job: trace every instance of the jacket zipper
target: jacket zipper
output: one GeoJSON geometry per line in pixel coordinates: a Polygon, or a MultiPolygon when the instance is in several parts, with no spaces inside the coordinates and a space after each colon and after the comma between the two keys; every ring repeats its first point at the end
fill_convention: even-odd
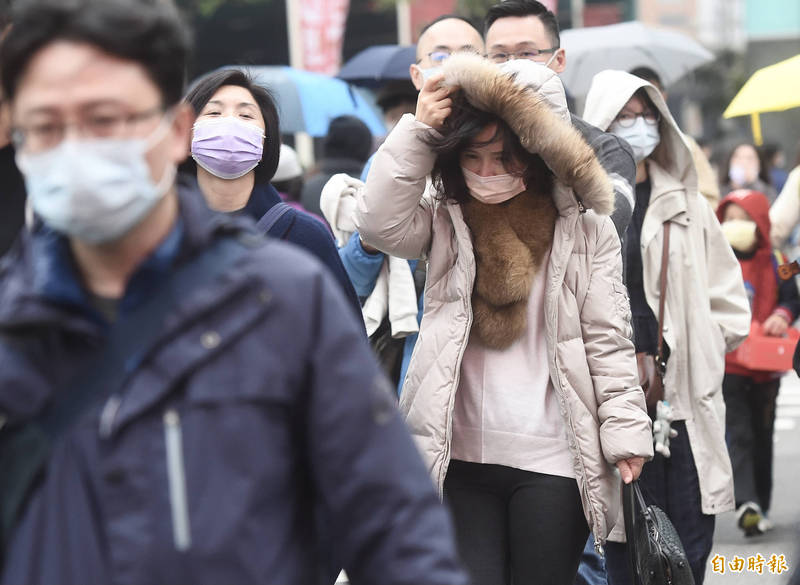
{"type": "MultiPolygon", "coordinates": [[[[584,467],[583,474],[583,488],[589,507],[589,514],[591,518],[592,526],[589,527],[594,537],[594,547],[595,551],[599,556],[604,557],[604,549],[599,539],[596,535],[596,530],[598,523],[595,510],[590,497],[585,472],[585,466],[581,465],[584,467]]],[[[554,388],[558,394],[566,413],[567,422],[570,430],[574,437],[574,428],[572,424],[572,414],[567,405],[566,397],[564,396],[562,378],[558,369],[557,348],[555,349],[553,360],[553,368],[557,375],[558,387],[554,388]]],[[[559,267],[558,281],[562,286],[566,268],[559,267]]],[[[557,309],[551,310],[550,321],[555,324],[557,320],[557,309]]],[[[587,210],[579,198],[577,198],[579,210],[582,214],[587,210]]],[[[573,439],[577,444],[577,438],[573,439]]],[[[576,444],[575,449],[579,449],[576,444]]]]}
{"type": "Polygon", "coordinates": [[[191,538],[185,470],[184,461],[182,432],[180,417],[176,409],[168,409],[163,416],[165,436],[166,457],[170,504],[172,520],[174,545],[177,550],[183,552],[188,550],[191,546],[191,538]]]}

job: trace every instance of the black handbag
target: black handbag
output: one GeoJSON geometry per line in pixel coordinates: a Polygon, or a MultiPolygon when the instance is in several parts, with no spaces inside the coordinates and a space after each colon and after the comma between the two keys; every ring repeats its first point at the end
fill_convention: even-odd
{"type": "Polygon", "coordinates": [[[657,506],[646,504],[637,480],[623,485],[623,509],[630,565],[633,581],[637,585],[694,585],[694,578],[682,544],[676,530],[665,512],[657,506]]]}

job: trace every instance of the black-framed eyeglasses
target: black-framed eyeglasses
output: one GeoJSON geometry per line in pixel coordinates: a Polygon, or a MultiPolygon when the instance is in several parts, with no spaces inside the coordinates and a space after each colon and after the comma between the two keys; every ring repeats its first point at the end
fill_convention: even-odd
{"type": "Polygon", "coordinates": [[[550,47],[552,48],[542,49],[529,48],[514,52],[503,52],[499,51],[488,54],[488,58],[495,63],[503,63],[512,59],[519,59],[534,60],[541,55],[554,53],[559,50],[560,47],[550,47]]]}
{"type": "Polygon", "coordinates": [[[121,139],[130,138],[136,125],[157,115],[164,113],[165,109],[160,105],[149,109],[133,113],[118,111],[105,111],[87,114],[80,119],[70,123],[49,120],[35,123],[18,125],[12,130],[12,140],[16,149],[31,152],[42,152],[55,148],[64,140],[68,128],[75,127],[77,133],[81,138],[96,139],[121,139]]]}
{"type": "Polygon", "coordinates": [[[626,112],[622,112],[614,119],[620,126],[625,128],[632,127],[635,123],[637,118],[641,117],[648,125],[654,126],[658,124],[660,120],[660,115],[658,111],[647,110],[639,113],[626,112]]]}

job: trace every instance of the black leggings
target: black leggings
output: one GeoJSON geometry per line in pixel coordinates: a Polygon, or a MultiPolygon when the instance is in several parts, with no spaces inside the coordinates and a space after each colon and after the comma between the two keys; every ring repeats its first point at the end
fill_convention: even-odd
{"type": "Polygon", "coordinates": [[[444,484],[445,499],[453,514],[460,555],[470,574],[472,585],[568,585],[574,582],[580,559],[589,531],[583,512],[578,487],[574,479],[525,471],[504,466],[451,461],[444,484]]]}

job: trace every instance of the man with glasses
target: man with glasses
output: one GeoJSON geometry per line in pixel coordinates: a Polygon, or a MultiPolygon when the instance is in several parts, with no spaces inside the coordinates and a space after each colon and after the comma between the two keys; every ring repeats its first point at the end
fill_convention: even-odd
{"type": "MultiPolygon", "coordinates": [[[[513,59],[528,59],[561,74],[567,66],[567,56],[564,49],[560,47],[560,39],[558,23],[555,15],[537,0],[506,0],[491,7],[485,19],[485,39],[488,58],[498,64],[513,59]]],[[[635,177],[635,163],[630,149],[624,141],[608,133],[603,132],[572,114],[572,122],[593,149],[612,181],[615,192],[615,210],[611,217],[621,240],[630,221],[634,202],[633,189],[635,177]]]]}
{"type": "Polygon", "coordinates": [[[175,7],[167,0],[31,0],[22,4],[0,51],[3,93],[9,101],[18,159],[37,221],[0,265],[0,583],[86,584],[91,583],[324,583],[331,556],[341,561],[354,583],[463,585],[467,580],[457,563],[448,520],[371,354],[340,290],[318,261],[285,243],[263,238],[248,219],[211,212],[195,185],[176,183],[175,168],[188,154],[193,115],[190,106],[181,101],[189,41],[175,7]],[[329,546],[318,532],[320,516],[338,536],[329,546]]]}
{"type": "Polygon", "coordinates": [[[484,44],[482,36],[472,23],[463,17],[447,14],[437,18],[423,28],[417,41],[416,56],[416,63],[410,66],[410,73],[412,81],[417,90],[421,90],[426,79],[433,75],[447,58],[455,52],[466,52],[484,54],[484,44]]]}

